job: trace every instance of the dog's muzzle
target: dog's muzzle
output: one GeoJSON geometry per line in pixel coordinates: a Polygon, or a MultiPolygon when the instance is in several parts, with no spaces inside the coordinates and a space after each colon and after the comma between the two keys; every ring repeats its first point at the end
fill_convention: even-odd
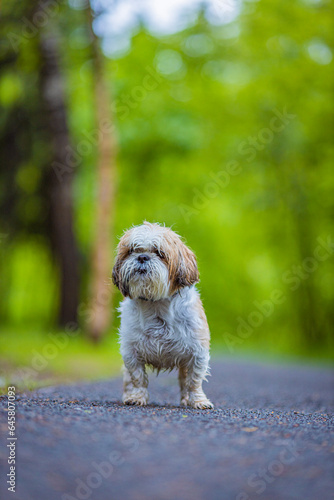
{"type": "Polygon", "coordinates": [[[148,264],[151,259],[152,258],[148,255],[143,253],[144,254],[139,254],[137,258],[137,264],[135,269],[137,273],[142,274],[147,274],[148,270],[148,264]]]}

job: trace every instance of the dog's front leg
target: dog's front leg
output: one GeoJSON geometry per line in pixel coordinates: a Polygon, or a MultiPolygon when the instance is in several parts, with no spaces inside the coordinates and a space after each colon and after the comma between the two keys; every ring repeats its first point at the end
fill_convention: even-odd
{"type": "Polygon", "coordinates": [[[145,365],[140,364],[133,361],[125,361],[123,381],[123,403],[130,405],[146,405],[148,400],[148,392],[147,388],[148,384],[148,379],[147,375],[145,371],[145,365]]]}
{"type": "Polygon", "coordinates": [[[206,376],[208,372],[209,353],[206,355],[194,356],[188,368],[187,373],[185,384],[188,391],[188,397],[187,404],[192,407],[196,409],[211,409],[215,407],[213,405],[206,396],[202,388],[202,383],[206,376]]]}

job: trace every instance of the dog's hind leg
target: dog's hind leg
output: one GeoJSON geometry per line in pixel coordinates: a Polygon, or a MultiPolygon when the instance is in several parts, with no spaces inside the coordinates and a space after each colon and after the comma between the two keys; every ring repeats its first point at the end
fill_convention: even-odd
{"type": "Polygon", "coordinates": [[[189,394],[187,405],[192,407],[196,409],[213,409],[214,406],[209,400],[206,396],[202,388],[202,383],[208,373],[209,354],[208,352],[201,355],[197,355],[192,358],[191,362],[188,366],[188,369],[185,383],[189,394]]]}
{"type": "Polygon", "coordinates": [[[181,396],[181,405],[183,406],[187,406],[189,397],[188,390],[186,384],[187,369],[183,366],[179,366],[179,381],[181,396]]]}

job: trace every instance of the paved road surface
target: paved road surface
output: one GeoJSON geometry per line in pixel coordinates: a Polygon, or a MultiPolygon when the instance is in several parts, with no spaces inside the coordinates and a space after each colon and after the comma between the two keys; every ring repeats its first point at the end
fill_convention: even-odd
{"type": "Polygon", "coordinates": [[[4,476],[8,471],[6,441],[6,398],[1,398],[0,498],[18,500],[191,500],[251,500],[325,500],[334,498],[333,373],[328,369],[300,366],[262,364],[228,359],[216,361],[212,364],[212,375],[205,387],[208,396],[215,404],[215,410],[199,411],[178,408],[178,391],[176,374],[155,376],[151,374],[150,385],[151,404],[146,408],[126,407],[120,403],[121,383],[120,379],[89,384],[46,388],[19,396],[17,400],[17,486],[15,494],[7,491],[4,476]]]}

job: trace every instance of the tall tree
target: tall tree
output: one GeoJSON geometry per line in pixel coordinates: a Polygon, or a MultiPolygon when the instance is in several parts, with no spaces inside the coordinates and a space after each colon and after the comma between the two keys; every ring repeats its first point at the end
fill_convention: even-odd
{"type": "Polygon", "coordinates": [[[49,207],[50,235],[52,246],[59,262],[61,278],[61,286],[59,320],[59,325],[64,326],[69,323],[76,323],[79,297],[78,249],[74,232],[72,187],[73,181],[73,170],[66,168],[68,151],[70,150],[70,140],[66,107],[65,103],[63,81],[59,63],[59,39],[54,24],[49,20],[41,34],[40,41],[41,66],[40,73],[41,95],[44,112],[44,121],[49,135],[51,147],[51,161],[46,170],[46,179],[45,186],[49,199],[49,207]],[[59,166],[67,169],[64,175],[59,175],[59,166]]]}
{"type": "Polygon", "coordinates": [[[112,239],[114,224],[116,161],[116,144],[109,91],[106,82],[104,64],[104,57],[101,50],[100,42],[93,29],[94,13],[90,2],[88,7],[89,23],[92,40],[92,51],[94,70],[94,78],[96,121],[98,133],[98,155],[96,167],[97,171],[96,225],[95,238],[93,244],[90,299],[91,320],[88,324],[88,330],[91,337],[94,341],[98,341],[105,332],[110,323],[111,315],[110,305],[112,289],[108,280],[111,271],[112,261],[112,239]]]}

